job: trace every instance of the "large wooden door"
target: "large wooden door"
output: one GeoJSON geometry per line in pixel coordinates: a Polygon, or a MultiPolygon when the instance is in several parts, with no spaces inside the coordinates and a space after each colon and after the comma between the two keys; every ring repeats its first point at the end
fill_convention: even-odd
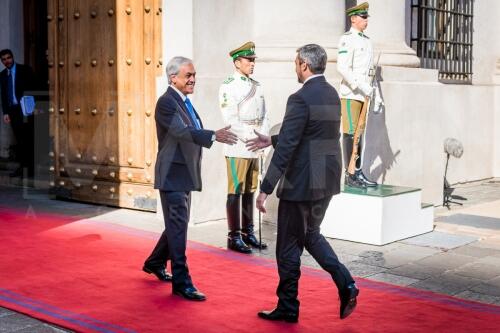
{"type": "Polygon", "coordinates": [[[48,25],[49,43],[48,54],[50,93],[50,130],[53,141],[50,153],[53,178],[51,183],[57,196],[77,200],[145,210],[156,210],[156,195],[153,189],[154,161],[156,151],[154,113],[156,99],[155,86],[156,77],[162,73],[161,47],[161,0],[48,0],[48,25]]]}

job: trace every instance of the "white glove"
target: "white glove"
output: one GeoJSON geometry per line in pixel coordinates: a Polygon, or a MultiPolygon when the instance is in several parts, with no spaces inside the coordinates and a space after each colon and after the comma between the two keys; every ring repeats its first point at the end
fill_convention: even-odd
{"type": "Polygon", "coordinates": [[[373,87],[367,83],[361,83],[358,87],[363,93],[366,96],[371,96],[373,92],[374,88],[375,87],[373,87]]]}

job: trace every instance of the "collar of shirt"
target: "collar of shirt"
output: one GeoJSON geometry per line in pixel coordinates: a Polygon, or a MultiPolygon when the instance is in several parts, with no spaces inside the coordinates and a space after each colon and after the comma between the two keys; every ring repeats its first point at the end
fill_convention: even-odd
{"type": "Polygon", "coordinates": [[[173,90],[177,92],[181,98],[184,103],[187,97],[186,95],[185,95],[177,89],[174,85],[170,85],[171,88],[173,88],[173,90]]]}
{"type": "Polygon", "coordinates": [[[242,74],[237,71],[235,71],[233,75],[234,78],[237,79],[241,80],[242,81],[246,81],[244,82],[250,81],[250,78],[242,74]]]}
{"type": "Polygon", "coordinates": [[[324,74],[315,74],[313,75],[312,75],[305,80],[304,83],[304,84],[310,80],[317,77],[324,76],[324,74]]]}
{"type": "Polygon", "coordinates": [[[364,32],[358,30],[353,27],[351,27],[350,30],[352,33],[360,36],[364,36],[364,32]]]}
{"type": "Polygon", "coordinates": [[[11,76],[15,77],[16,71],[16,63],[14,63],[12,67],[10,69],[6,69],[9,71],[7,72],[9,75],[9,72],[11,76]]]}

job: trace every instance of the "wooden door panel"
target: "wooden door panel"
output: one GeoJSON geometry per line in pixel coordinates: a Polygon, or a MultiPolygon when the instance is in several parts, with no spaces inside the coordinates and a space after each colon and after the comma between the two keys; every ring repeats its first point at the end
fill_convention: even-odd
{"type": "Polygon", "coordinates": [[[161,0],[128,1],[122,0],[50,0],[48,4],[49,45],[48,56],[49,65],[51,130],[54,145],[51,150],[54,192],[61,197],[90,202],[147,210],[156,210],[156,194],[152,187],[154,172],[154,157],[156,146],[154,119],[155,91],[155,79],[162,72],[161,51],[161,0]]]}
{"type": "MultiPolygon", "coordinates": [[[[144,132],[144,96],[145,86],[144,72],[146,67],[144,53],[144,35],[143,30],[145,14],[139,15],[144,12],[143,1],[138,1],[130,2],[120,1],[118,8],[118,12],[125,12],[127,15],[118,15],[118,25],[122,33],[118,40],[118,54],[123,55],[125,65],[118,68],[118,82],[119,100],[120,117],[119,138],[127,138],[127,136],[136,137],[144,132]],[[130,80],[129,77],[135,77],[137,80],[130,80]]],[[[144,167],[144,140],[134,140],[126,142],[128,144],[119,144],[120,154],[120,164],[135,167],[144,167]]]]}

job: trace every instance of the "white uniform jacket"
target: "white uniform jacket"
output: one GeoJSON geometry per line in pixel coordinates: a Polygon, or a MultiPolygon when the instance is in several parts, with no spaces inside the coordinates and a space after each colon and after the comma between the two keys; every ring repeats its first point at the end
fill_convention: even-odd
{"type": "Polygon", "coordinates": [[[238,142],[234,145],[224,145],[224,154],[229,157],[250,158],[257,158],[259,154],[247,150],[245,143],[246,140],[256,137],[254,130],[256,130],[260,133],[268,135],[269,129],[269,122],[267,117],[264,97],[262,87],[258,82],[239,73],[235,72],[226,79],[219,88],[219,103],[225,125],[231,125],[230,130],[238,136],[238,142]]]}
{"type": "Polygon", "coordinates": [[[352,27],[350,30],[342,35],[339,42],[338,51],[337,69],[342,77],[340,88],[340,98],[351,99],[363,101],[367,94],[371,94],[372,90],[370,86],[371,77],[370,77],[373,64],[373,47],[371,41],[367,36],[352,27]]]}

